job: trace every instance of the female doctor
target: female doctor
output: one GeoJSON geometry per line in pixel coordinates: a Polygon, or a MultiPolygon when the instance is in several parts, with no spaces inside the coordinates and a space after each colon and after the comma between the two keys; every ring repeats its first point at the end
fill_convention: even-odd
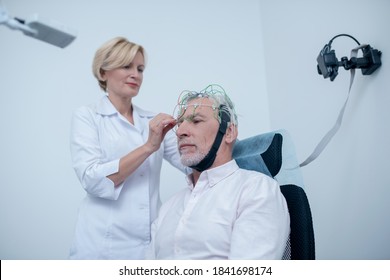
{"type": "Polygon", "coordinates": [[[70,140],[72,164],[78,178],[87,194],[80,207],[73,243],[70,252],[69,259],[143,259],[145,249],[150,241],[150,227],[157,214],[161,203],[159,194],[160,172],[163,158],[184,172],[185,168],[181,165],[175,136],[171,129],[176,123],[172,116],[161,113],[156,115],[133,104],[133,98],[137,96],[142,84],[145,65],[145,51],[143,47],[118,36],[108,41],[97,50],[93,62],[93,73],[98,81],[100,87],[106,94],[94,104],[77,109],[73,114],[70,140]]]}

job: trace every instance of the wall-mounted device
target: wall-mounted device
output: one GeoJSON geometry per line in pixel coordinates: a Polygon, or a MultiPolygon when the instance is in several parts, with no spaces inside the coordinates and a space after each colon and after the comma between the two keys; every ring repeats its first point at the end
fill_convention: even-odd
{"type": "Polygon", "coordinates": [[[347,34],[339,34],[331,39],[320,52],[317,58],[317,69],[319,74],[325,78],[329,78],[332,82],[338,74],[338,70],[339,66],[343,66],[347,70],[351,70],[350,72],[351,76],[347,98],[342,107],[334,125],[325,135],[317,145],[311,155],[298,166],[303,167],[317,158],[329,143],[340,128],[348,101],[355,75],[355,69],[357,68],[361,69],[363,75],[370,75],[381,66],[381,52],[371,47],[370,45],[366,44],[361,45],[355,38],[347,34]],[[334,50],[331,49],[331,45],[334,39],[341,36],[346,36],[352,38],[358,45],[357,47],[351,50],[351,58],[343,57],[338,61],[334,50]],[[363,53],[363,57],[357,58],[357,52],[361,49],[363,53]]]}
{"type": "Polygon", "coordinates": [[[317,58],[317,69],[319,74],[326,78],[330,78],[331,82],[335,79],[338,74],[338,68],[341,66],[348,70],[352,69],[357,68],[361,69],[363,75],[368,75],[372,74],[375,70],[381,66],[381,52],[376,49],[373,49],[369,44],[362,48],[363,56],[359,58],[355,57],[349,59],[343,56],[339,62],[337,58],[334,50],[331,49],[331,45],[334,39],[341,36],[346,36],[352,38],[360,47],[360,44],[355,38],[350,35],[346,34],[339,34],[331,39],[324,47],[320,52],[317,58]]]}
{"type": "Polygon", "coordinates": [[[57,22],[40,17],[36,14],[25,20],[10,17],[5,8],[0,5],[0,25],[3,24],[7,26],[12,29],[22,31],[26,35],[45,42],[59,47],[63,48],[69,45],[76,37],[76,31],[57,22]]]}

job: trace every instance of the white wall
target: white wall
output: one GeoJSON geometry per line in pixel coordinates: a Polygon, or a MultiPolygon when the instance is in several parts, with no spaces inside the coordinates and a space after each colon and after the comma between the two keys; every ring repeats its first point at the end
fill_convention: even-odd
{"type": "MultiPolygon", "coordinates": [[[[329,129],[334,125],[338,114],[347,96],[350,73],[342,68],[339,69],[339,74],[333,82],[317,74],[316,65],[317,55],[326,43],[337,34],[344,33],[352,35],[361,43],[367,43],[383,52],[382,57],[382,66],[370,76],[363,76],[360,70],[356,71],[355,80],[342,125],[339,131],[320,156],[313,162],[302,169],[308,196],[312,207],[315,229],[317,257],[321,259],[390,259],[390,187],[388,180],[390,149],[390,127],[388,123],[390,119],[390,84],[389,80],[390,72],[389,64],[390,42],[388,31],[390,24],[390,1],[384,0],[365,1],[361,0],[338,1],[334,0],[322,1],[297,0],[293,1],[275,0],[271,1],[260,1],[266,64],[267,91],[269,95],[271,119],[271,129],[284,128],[288,130],[294,140],[298,156],[301,162],[307,157],[329,129]]],[[[346,37],[339,37],[331,44],[339,59],[343,56],[350,56],[350,50],[356,46],[354,41],[346,37]]]]}
{"type": "MultiPolygon", "coordinates": [[[[60,1],[38,0],[1,0],[11,14],[23,19],[35,13],[78,29],[78,37],[68,48],[61,49],[23,35],[0,25],[0,78],[1,82],[0,99],[1,156],[0,163],[1,176],[0,187],[0,259],[63,259],[67,257],[78,207],[84,193],[71,167],[69,151],[69,126],[72,110],[81,105],[93,102],[99,98],[102,93],[92,75],[91,64],[95,50],[105,41],[115,36],[121,35],[141,44],[147,49],[148,61],[143,88],[134,102],[147,109],[172,113],[177,97],[183,89],[200,90],[211,83],[220,83],[235,102],[240,118],[240,137],[243,138],[269,130],[268,98],[266,92],[259,1],[221,0],[200,1],[196,0],[144,0],[81,1],[75,0],[60,1]]],[[[162,199],[166,198],[183,185],[183,176],[165,164],[162,174],[162,199]]]]}

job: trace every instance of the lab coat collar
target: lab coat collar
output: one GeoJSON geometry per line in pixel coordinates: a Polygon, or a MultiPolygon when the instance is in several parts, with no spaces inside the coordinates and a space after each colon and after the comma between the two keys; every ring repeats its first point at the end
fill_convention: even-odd
{"type": "MultiPolygon", "coordinates": [[[[114,106],[109,99],[107,95],[105,95],[105,96],[101,98],[99,102],[97,103],[96,110],[97,113],[103,115],[112,115],[118,113],[117,109],[114,106]]],[[[135,110],[140,117],[151,118],[153,118],[156,114],[152,112],[142,109],[139,107],[133,104],[133,110],[135,110]]]]}

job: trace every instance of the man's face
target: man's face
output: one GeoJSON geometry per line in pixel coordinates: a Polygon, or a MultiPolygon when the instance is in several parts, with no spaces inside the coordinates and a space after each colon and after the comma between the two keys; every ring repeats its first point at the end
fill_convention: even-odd
{"type": "Polygon", "coordinates": [[[176,134],[178,138],[178,147],[182,164],[186,166],[192,166],[198,164],[208,153],[215,139],[219,127],[219,123],[216,117],[218,114],[218,109],[212,107],[213,102],[207,98],[198,98],[188,102],[187,107],[184,113],[179,119],[176,134]]]}

